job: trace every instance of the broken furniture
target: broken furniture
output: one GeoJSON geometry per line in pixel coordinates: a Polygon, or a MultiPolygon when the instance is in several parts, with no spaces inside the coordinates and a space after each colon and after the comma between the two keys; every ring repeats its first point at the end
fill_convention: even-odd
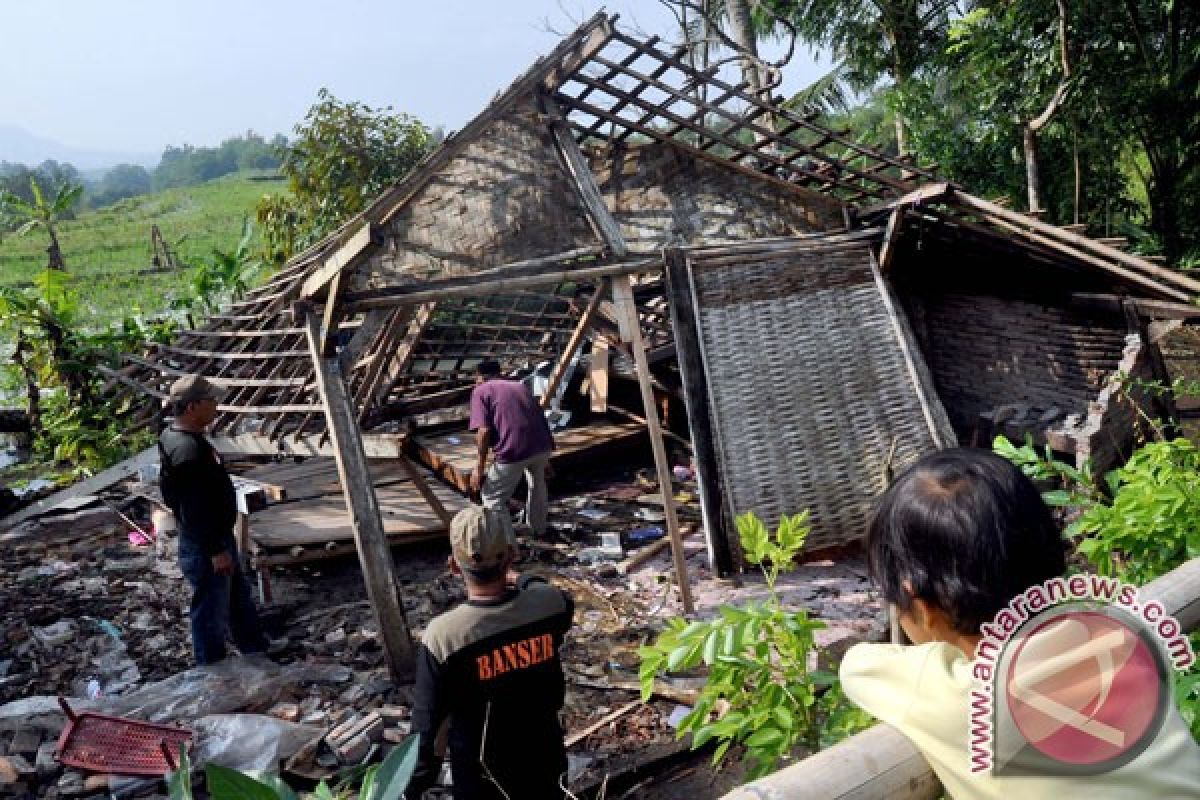
{"type": "Polygon", "coordinates": [[[68,720],[56,746],[55,757],[64,765],[97,772],[130,775],[162,776],[178,768],[177,759],[181,747],[190,749],[194,735],[188,729],[170,725],[163,725],[90,712],[75,712],[61,696],[58,701],[68,720]]]}

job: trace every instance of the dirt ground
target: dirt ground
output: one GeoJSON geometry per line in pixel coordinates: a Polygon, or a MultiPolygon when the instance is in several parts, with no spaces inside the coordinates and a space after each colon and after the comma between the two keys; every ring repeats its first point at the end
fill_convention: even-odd
{"type": "MultiPolygon", "coordinates": [[[[661,502],[645,472],[627,472],[560,488],[551,510],[551,536],[524,548],[521,569],[542,574],[572,594],[578,604],[575,624],[562,653],[569,684],[564,720],[568,734],[595,729],[571,745],[574,788],[581,797],[596,797],[605,781],[604,797],[716,798],[738,784],[743,771],[729,756],[719,771],[709,765],[711,751],[688,752],[668,722],[702,679],[669,681],[674,696],[636,705],[637,647],[652,638],[667,617],[681,612],[678,592],[667,579],[671,561],[665,550],[628,574],[619,574],[614,561],[596,556],[598,533],[661,526],[661,502]]],[[[0,703],[57,695],[78,698],[72,704],[116,705],[157,681],[177,679],[191,664],[184,610],[189,592],[168,549],[130,544],[127,526],[87,528],[78,522],[31,540],[0,544],[0,703]]],[[[356,559],[342,558],[272,573],[273,602],[262,610],[264,623],[275,642],[270,657],[285,668],[324,669],[324,680],[275,681],[271,692],[219,710],[282,719],[311,738],[340,724],[383,711],[387,727],[378,743],[385,751],[405,733],[410,690],[391,682],[356,559]]],[[[868,592],[864,565],[858,557],[804,564],[779,580],[787,604],[807,608],[829,624],[819,637],[825,646],[865,638],[878,623],[879,608],[868,592]]],[[[87,796],[89,776],[48,765],[43,752],[54,739],[53,723],[29,733],[18,704],[0,707],[0,759],[23,758],[31,766],[42,755],[35,777],[27,770],[8,786],[30,797],[87,796]]],[[[464,599],[461,583],[446,570],[447,547],[441,542],[396,550],[397,574],[409,622],[417,636],[431,618],[464,599]]],[[[760,598],[766,590],[761,577],[749,572],[731,581],[712,577],[700,534],[686,538],[689,576],[700,615],[714,613],[718,604],[760,598]]],[[[316,778],[340,766],[324,746],[293,765],[297,774],[316,778]]],[[[686,527],[695,527],[699,519],[692,488],[685,482],[675,485],[686,527]]],[[[150,782],[137,789],[147,797],[161,790],[150,782]]]]}

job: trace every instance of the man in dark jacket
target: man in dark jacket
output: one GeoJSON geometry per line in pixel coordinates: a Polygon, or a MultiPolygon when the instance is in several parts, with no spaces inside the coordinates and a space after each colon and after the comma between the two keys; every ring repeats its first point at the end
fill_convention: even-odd
{"type": "Polygon", "coordinates": [[[174,419],[159,439],[161,465],[160,484],[164,500],[174,514],[179,532],[179,564],[193,591],[189,612],[195,659],[200,665],[221,661],[226,655],[226,637],[229,632],[241,653],[263,652],[269,643],[260,626],[249,586],[241,566],[233,533],[237,515],[236,492],[217,452],[203,434],[216,416],[218,393],[215,387],[201,375],[182,377],[171,386],[169,400],[174,419]]]}
{"type": "Polygon", "coordinates": [[[436,782],[441,762],[435,743],[442,724],[448,719],[454,800],[562,800],[568,764],[558,714],[564,701],[565,682],[559,655],[566,632],[571,627],[574,607],[570,596],[535,576],[520,577],[509,571],[515,553],[501,511],[472,506],[457,514],[452,522],[450,570],[463,577],[467,591],[467,602],[433,619],[423,635],[417,654],[417,674],[413,713],[413,730],[420,735],[420,759],[407,795],[415,800],[436,782]]]}

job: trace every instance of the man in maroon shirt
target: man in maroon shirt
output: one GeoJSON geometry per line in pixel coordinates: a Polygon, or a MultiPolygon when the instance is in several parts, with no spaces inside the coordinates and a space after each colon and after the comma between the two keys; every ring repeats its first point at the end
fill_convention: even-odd
{"type": "Polygon", "coordinates": [[[500,509],[507,520],[507,503],[523,475],[528,485],[525,520],[535,538],[545,533],[547,518],[547,498],[546,477],[549,456],[555,446],[543,410],[523,383],[500,378],[500,364],[487,359],[477,366],[476,386],[471,395],[469,428],[476,433],[478,463],[471,477],[471,489],[479,494],[481,504],[486,508],[500,509]],[[488,450],[494,453],[493,464],[488,468],[488,450]]]}

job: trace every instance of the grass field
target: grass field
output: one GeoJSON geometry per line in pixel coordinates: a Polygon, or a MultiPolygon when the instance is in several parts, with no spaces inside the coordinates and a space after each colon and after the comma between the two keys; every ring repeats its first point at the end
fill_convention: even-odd
{"type": "MultiPolygon", "coordinates": [[[[155,223],[182,263],[193,265],[209,257],[213,249],[232,250],[240,237],[244,218],[253,216],[255,205],[262,195],[286,190],[285,182],[262,173],[238,173],[197,186],[168,190],[121,201],[111,206],[79,214],[78,218],[60,223],[59,237],[68,271],[79,280],[91,322],[101,324],[135,313],[151,314],[169,306],[172,298],[188,280],[187,271],[138,274],[152,266],[151,225],[155,223]]],[[[46,266],[46,237],[40,230],[25,237],[5,236],[0,242],[0,285],[26,285],[46,266]]]]}

